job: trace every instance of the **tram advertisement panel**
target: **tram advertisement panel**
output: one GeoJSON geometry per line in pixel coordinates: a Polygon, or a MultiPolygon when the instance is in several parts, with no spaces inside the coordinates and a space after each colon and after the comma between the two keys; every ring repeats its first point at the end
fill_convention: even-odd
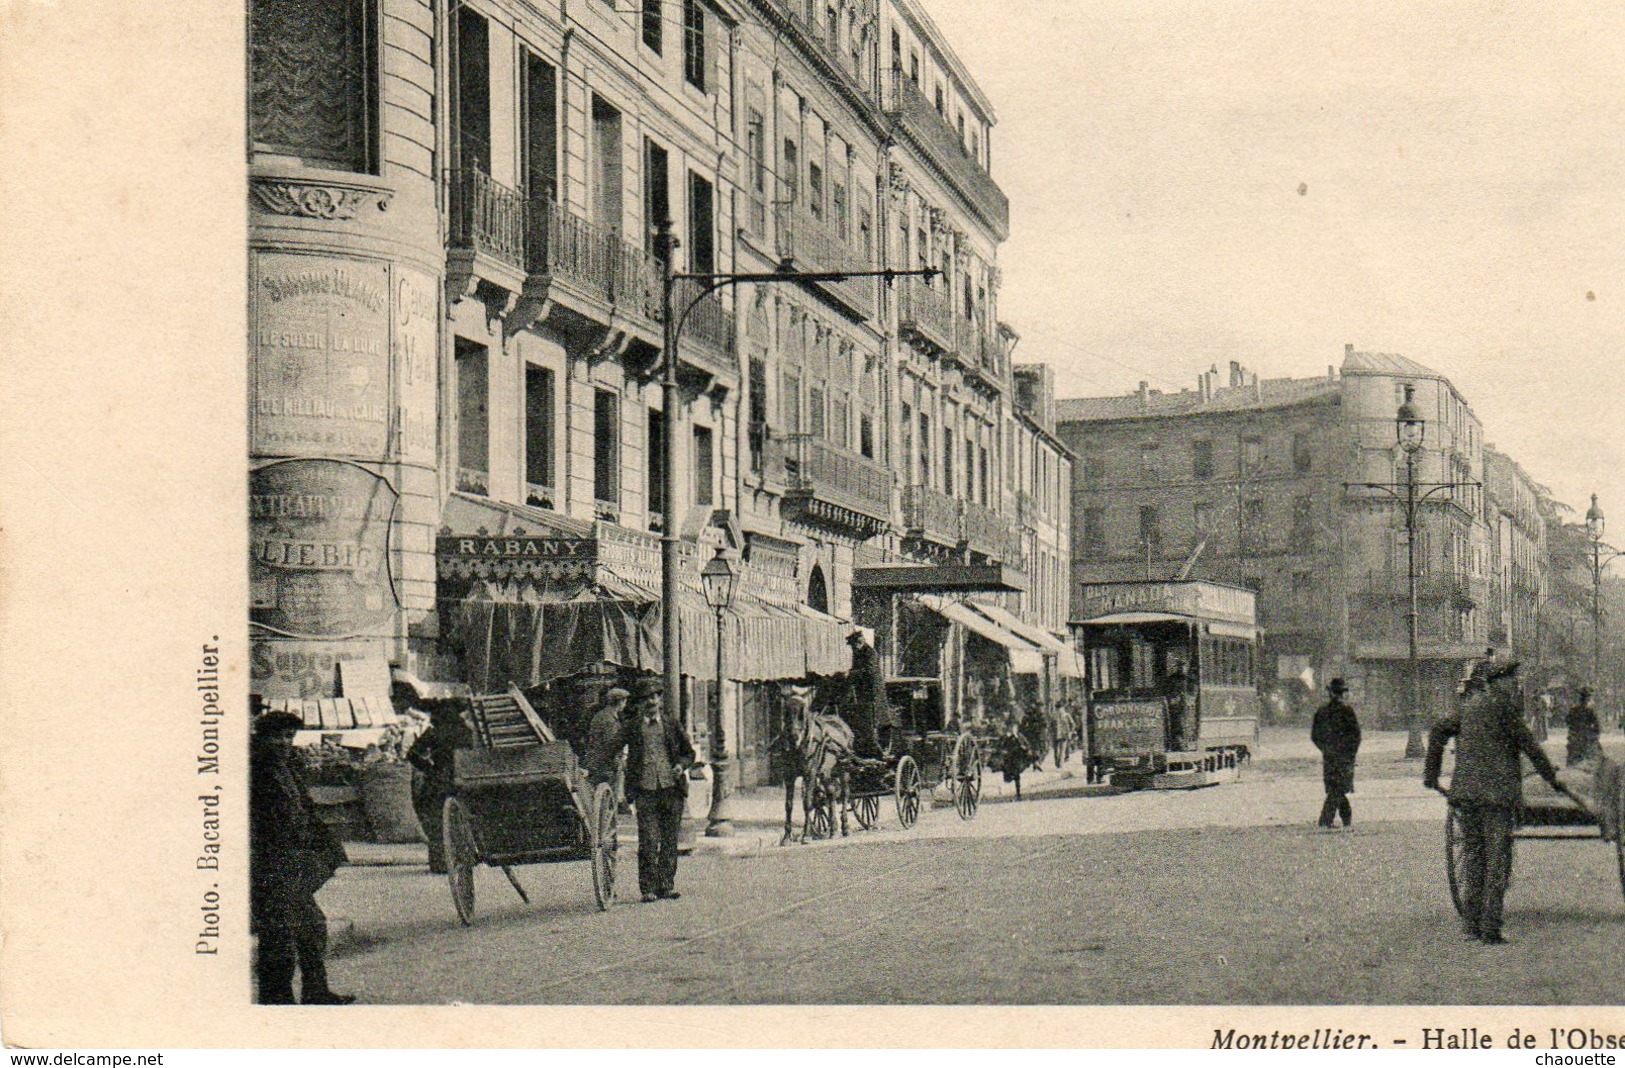
{"type": "Polygon", "coordinates": [[[1093,754],[1104,757],[1119,753],[1136,754],[1161,751],[1164,747],[1164,702],[1160,700],[1098,701],[1093,706],[1093,754]]]}

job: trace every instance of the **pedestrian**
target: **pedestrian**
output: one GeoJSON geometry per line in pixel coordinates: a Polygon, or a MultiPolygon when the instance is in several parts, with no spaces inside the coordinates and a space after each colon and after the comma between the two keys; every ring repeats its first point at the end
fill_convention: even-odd
{"type": "Polygon", "coordinates": [[[1447,799],[1455,807],[1463,835],[1463,872],[1462,903],[1466,935],[1487,944],[1502,944],[1503,901],[1512,866],[1512,837],[1522,800],[1520,754],[1528,756],[1538,774],[1557,790],[1564,789],[1557,772],[1532,735],[1518,707],[1518,661],[1508,660],[1494,663],[1484,672],[1485,687],[1465,697],[1455,712],[1439,720],[1430,732],[1423,779],[1424,787],[1438,790],[1444,747],[1450,738],[1456,738],[1455,764],[1447,799]]]}
{"type": "Polygon", "coordinates": [[[680,827],[688,791],[688,769],[695,763],[695,751],[682,726],[664,713],[660,681],[640,678],[633,686],[634,711],[626,731],[627,757],[626,794],[635,807],[638,831],[638,879],[643,902],[681,897],[675,888],[680,827]]]}
{"type": "Polygon", "coordinates": [[[1580,687],[1576,702],[1566,714],[1567,743],[1566,765],[1573,766],[1589,758],[1600,746],[1601,727],[1592,699],[1592,690],[1588,687],[1580,687]]]}
{"type": "Polygon", "coordinates": [[[1334,827],[1334,818],[1340,818],[1345,830],[1352,824],[1352,808],[1347,796],[1354,790],[1354,774],[1358,750],[1361,743],[1361,731],[1355,711],[1346,700],[1348,686],[1343,678],[1333,678],[1328,685],[1329,699],[1314,714],[1310,738],[1322,755],[1325,798],[1318,820],[1319,828],[1330,830],[1334,827]]]}
{"type": "Polygon", "coordinates": [[[626,745],[625,714],[630,692],[616,685],[606,692],[589,725],[582,768],[591,784],[615,783],[619,755],[626,745]]]}
{"type": "Polygon", "coordinates": [[[854,736],[854,751],[861,757],[878,760],[884,752],[880,742],[880,729],[886,727],[888,735],[896,725],[886,697],[884,681],[875,649],[869,645],[862,630],[854,629],[847,638],[852,660],[847,679],[844,707],[846,713],[844,717],[854,736]]]}
{"type": "Polygon", "coordinates": [[[1016,801],[1022,800],[1022,775],[1033,762],[1035,757],[1032,747],[1021,731],[1017,719],[1013,715],[1006,717],[1003,733],[997,742],[1001,773],[1005,782],[1014,784],[1016,801]]]}
{"type": "Polygon", "coordinates": [[[335,993],[328,986],[325,962],[328,924],[314,895],[345,861],[343,846],[319,818],[294,765],[293,739],[303,722],[291,713],[275,711],[260,715],[253,724],[250,754],[250,920],[259,943],[255,967],[259,1004],[294,1004],[293,981],[296,969],[300,977],[301,1005],[339,1005],[353,1003],[355,996],[335,993]]]}
{"type": "MultiPolygon", "coordinates": [[[[445,874],[448,869],[443,831],[444,802],[455,792],[455,754],[458,749],[472,747],[472,734],[465,720],[462,702],[454,699],[442,699],[425,703],[429,705],[430,725],[412,744],[406,758],[412,769],[411,793],[413,806],[427,843],[429,870],[435,874],[445,874]]],[[[397,682],[392,688],[392,699],[399,712],[415,693],[410,687],[397,682]]]]}

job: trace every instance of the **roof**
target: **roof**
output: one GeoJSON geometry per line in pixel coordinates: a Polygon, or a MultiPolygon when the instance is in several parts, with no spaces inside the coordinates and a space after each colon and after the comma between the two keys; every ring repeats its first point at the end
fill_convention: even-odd
{"type": "Polygon", "coordinates": [[[1412,377],[1443,378],[1440,373],[1409,358],[1398,354],[1357,352],[1348,348],[1341,368],[1342,374],[1374,374],[1412,377]]]}
{"type": "Polygon", "coordinates": [[[1118,396],[1057,399],[1057,424],[1204,415],[1212,413],[1280,408],[1340,396],[1340,382],[1323,377],[1296,379],[1290,378],[1262,379],[1244,386],[1216,389],[1207,401],[1195,390],[1167,393],[1149,391],[1143,396],[1137,392],[1118,396]]]}

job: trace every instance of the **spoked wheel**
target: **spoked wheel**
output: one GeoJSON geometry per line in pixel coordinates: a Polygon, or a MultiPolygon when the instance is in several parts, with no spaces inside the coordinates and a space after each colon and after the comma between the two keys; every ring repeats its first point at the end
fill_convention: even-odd
{"type": "Polygon", "coordinates": [[[982,760],[979,748],[974,738],[968,734],[961,734],[955,742],[951,766],[951,791],[956,811],[962,820],[972,820],[977,815],[981,790],[982,760]]]}
{"type": "Polygon", "coordinates": [[[806,837],[820,839],[833,837],[836,817],[834,795],[822,781],[815,781],[805,786],[804,824],[806,837]]]}
{"type": "Polygon", "coordinates": [[[471,816],[458,797],[448,797],[443,808],[443,835],[449,886],[456,911],[463,925],[471,925],[475,911],[475,895],[473,869],[480,859],[471,816]]]}
{"type": "Polygon", "coordinates": [[[920,772],[916,762],[912,756],[906,755],[899,760],[895,775],[894,797],[900,825],[907,830],[916,824],[920,810],[920,772]]]}
{"type": "Polygon", "coordinates": [[[878,826],[880,805],[879,797],[871,795],[864,795],[854,799],[852,809],[855,818],[862,829],[871,830],[878,826]]]}
{"type": "Polygon", "coordinates": [[[592,874],[595,899],[600,910],[606,910],[615,903],[615,883],[618,858],[618,806],[616,794],[609,783],[600,783],[593,793],[593,809],[595,825],[592,843],[592,874]]]}
{"type": "Polygon", "coordinates": [[[1446,829],[1446,857],[1448,885],[1453,905],[1459,916],[1464,914],[1463,894],[1465,889],[1465,875],[1463,870],[1464,856],[1464,831],[1458,809],[1453,804],[1448,810],[1446,829]]]}

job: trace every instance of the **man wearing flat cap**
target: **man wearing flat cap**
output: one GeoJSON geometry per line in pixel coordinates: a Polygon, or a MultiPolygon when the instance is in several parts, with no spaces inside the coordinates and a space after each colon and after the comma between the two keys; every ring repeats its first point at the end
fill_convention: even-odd
{"type": "Polygon", "coordinates": [[[1511,872],[1513,834],[1522,800],[1520,755],[1527,756],[1539,774],[1555,788],[1562,789],[1557,772],[1532,735],[1519,709],[1518,661],[1502,660],[1493,662],[1483,673],[1484,689],[1465,695],[1456,711],[1438,721],[1431,729],[1423,776],[1424,787],[1438,790],[1444,747],[1450,738],[1456,738],[1456,759],[1447,799],[1456,808],[1463,833],[1463,912],[1466,935],[1487,944],[1502,944],[1503,899],[1511,872]]]}
{"type": "Polygon", "coordinates": [[[343,847],[317,815],[294,764],[293,739],[303,722],[291,713],[274,711],[255,718],[250,753],[250,884],[251,925],[259,940],[255,968],[260,1004],[293,1004],[293,976],[298,968],[303,1005],[333,1005],[353,1003],[354,996],[334,993],[328,986],[325,964],[327,921],[314,895],[344,861],[343,847]]]}
{"type": "Polygon", "coordinates": [[[1322,755],[1325,798],[1317,823],[1320,828],[1330,830],[1339,817],[1345,830],[1352,824],[1352,808],[1347,795],[1353,791],[1356,760],[1362,737],[1356,714],[1345,698],[1350,690],[1343,678],[1333,678],[1327,688],[1330,699],[1315,713],[1311,730],[1311,740],[1322,755]]]}

